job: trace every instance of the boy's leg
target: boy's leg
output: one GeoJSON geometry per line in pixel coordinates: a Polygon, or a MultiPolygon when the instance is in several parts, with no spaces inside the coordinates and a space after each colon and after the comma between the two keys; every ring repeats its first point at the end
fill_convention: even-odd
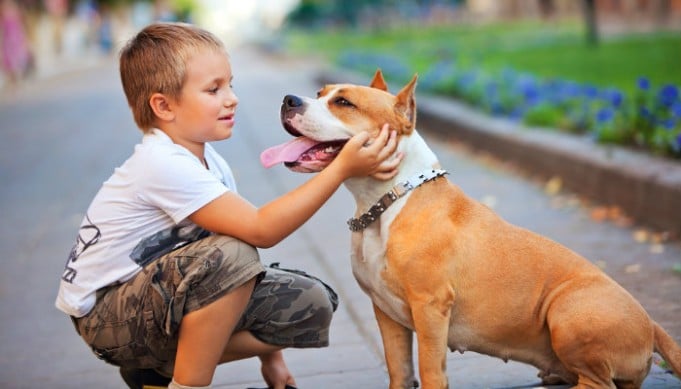
{"type": "Polygon", "coordinates": [[[255,277],[245,284],[206,306],[184,316],[180,325],[178,346],[173,377],[176,383],[187,386],[208,386],[212,381],[213,375],[235,327],[250,299],[255,283],[255,277]]]}
{"type": "Polygon", "coordinates": [[[284,361],[281,349],[291,347],[297,348],[324,347],[328,345],[329,328],[334,309],[330,296],[325,286],[317,280],[297,274],[278,269],[268,268],[264,277],[256,286],[247,308],[222,355],[221,363],[258,356],[262,363],[261,372],[268,387],[278,389],[286,387],[295,387],[296,383],[284,361]]]}
{"type": "MultiPolygon", "coordinates": [[[[329,335],[329,329],[334,309],[329,293],[326,288],[320,281],[301,275],[274,268],[268,268],[265,276],[256,286],[248,306],[237,327],[237,331],[248,330],[259,340],[267,344],[285,348],[291,347],[298,348],[328,347],[329,335]]],[[[238,350],[227,348],[224,356],[226,360],[239,359],[238,350]]]]}
{"type": "MultiPolygon", "coordinates": [[[[243,287],[250,292],[253,288],[253,279],[264,274],[264,267],[260,264],[257,252],[253,247],[229,237],[215,235],[201,240],[174,251],[152,262],[130,280],[120,285],[98,291],[96,307],[86,316],[75,320],[81,335],[92,348],[96,355],[110,363],[129,369],[153,369],[165,376],[172,376],[178,341],[178,331],[183,317],[202,308],[206,307],[243,287]]],[[[233,315],[224,315],[219,322],[234,321],[241,316],[242,309],[233,315]]],[[[227,327],[231,334],[232,327],[227,327]]]]}
{"type": "Polygon", "coordinates": [[[222,363],[254,357],[258,357],[261,361],[261,372],[263,377],[269,388],[278,389],[282,389],[289,385],[289,387],[295,387],[296,383],[284,360],[281,346],[270,345],[261,341],[248,331],[240,331],[233,334],[228,344],[221,360],[222,363]]]}

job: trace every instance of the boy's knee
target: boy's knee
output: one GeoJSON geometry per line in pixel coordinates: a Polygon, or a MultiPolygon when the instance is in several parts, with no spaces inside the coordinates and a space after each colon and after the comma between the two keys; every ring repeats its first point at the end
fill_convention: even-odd
{"type": "Polygon", "coordinates": [[[328,292],[327,291],[324,285],[319,282],[314,282],[311,288],[307,290],[309,300],[316,308],[313,315],[314,317],[309,319],[313,322],[320,328],[325,328],[329,327],[334,313],[334,308],[328,292]]]}

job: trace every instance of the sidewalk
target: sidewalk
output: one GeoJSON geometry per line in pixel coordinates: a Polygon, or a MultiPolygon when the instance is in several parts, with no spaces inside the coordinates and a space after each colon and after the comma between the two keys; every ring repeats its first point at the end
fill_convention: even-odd
{"type": "MultiPolygon", "coordinates": [[[[0,144],[0,177],[5,185],[0,197],[3,219],[0,225],[0,246],[7,255],[0,276],[0,315],[4,324],[0,332],[0,388],[64,388],[85,387],[112,389],[124,387],[115,368],[97,360],[76,336],[71,324],[53,305],[59,275],[88,201],[113,169],[126,158],[139,138],[120,89],[115,62],[108,61],[78,72],[47,80],[11,101],[0,101],[0,120],[6,141],[0,144]]],[[[681,318],[678,297],[681,293],[681,277],[669,277],[668,267],[681,257],[681,245],[667,244],[663,252],[651,256],[648,246],[632,241],[630,230],[592,222],[579,207],[555,207],[554,198],[545,195],[542,186],[528,181],[495,164],[480,159],[437,135],[422,133],[451,174],[449,178],[470,195],[491,205],[507,220],[546,235],[595,260],[604,261],[607,270],[637,296],[663,326],[672,328],[681,318]],[[639,275],[659,280],[657,285],[634,286],[639,275]],[[635,274],[622,269],[650,258],[635,274]],[[678,298],[668,298],[662,293],[670,293],[678,298]]],[[[282,262],[282,266],[302,268],[328,281],[339,292],[341,303],[331,326],[331,346],[323,349],[285,350],[285,355],[301,389],[387,388],[381,341],[368,297],[359,289],[351,273],[349,258],[349,233],[345,221],[355,209],[351,195],[343,188],[303,227],[275,248],[260,251],[263,263],[282,262]]],[[[280,165],[266,171],[257,160],[262,150],[289,138],[279,123],[278,108],[285,94],[313,95],[319,86],[312,78],[316,69],[306,62],[264,56],[243,48],[231,50],[235,89],[241,101],[233,138],[214,146],[231,164],[242,195],[259,206],[304,182],[310,176],[290,172],[280,165]]],[[[468,352],[448,355],[448,374],[452,388],[527,388],[539,385],[535,368],[468,352]]],[[[218,367],[213,387],[225,389],[263,387],[257,360],[250,359],[218,367]]],[[[681,388],[681,382],[654,365],[644,388],[681,388]]],[[[681,331],[673,332],[678,342],[681,331]]]]}

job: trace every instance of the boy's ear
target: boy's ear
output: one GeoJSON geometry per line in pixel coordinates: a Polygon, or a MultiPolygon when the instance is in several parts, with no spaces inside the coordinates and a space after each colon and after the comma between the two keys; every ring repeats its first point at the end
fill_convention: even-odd
{"type": "Polygon", "coordinates": [[[169,121],[173,120],[175,115],[169,100],[168,97],[160,93],[153,93],[149,100],[149,104],[151,108],[154,113],[160,120],[165,121],[169,121]]]}

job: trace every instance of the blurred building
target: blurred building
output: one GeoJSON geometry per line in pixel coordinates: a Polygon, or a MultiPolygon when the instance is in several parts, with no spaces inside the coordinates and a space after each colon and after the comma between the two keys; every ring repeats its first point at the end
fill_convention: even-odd
{"type": "MultiPolygon", "coordinates": [[[[676,28],[681,28],[681,0],[593,0],[599,20],[604,28],[635,30],[648,30],[667,27],[676,28]]],[[[560,19],[576,17],[581,17],[584,10],[585,1],[565,0],[506,0],[502,1],[488,0],[467,0],[465,8],[470,19],[480,21],[488,21],[530,18],[560,19]]]]}

